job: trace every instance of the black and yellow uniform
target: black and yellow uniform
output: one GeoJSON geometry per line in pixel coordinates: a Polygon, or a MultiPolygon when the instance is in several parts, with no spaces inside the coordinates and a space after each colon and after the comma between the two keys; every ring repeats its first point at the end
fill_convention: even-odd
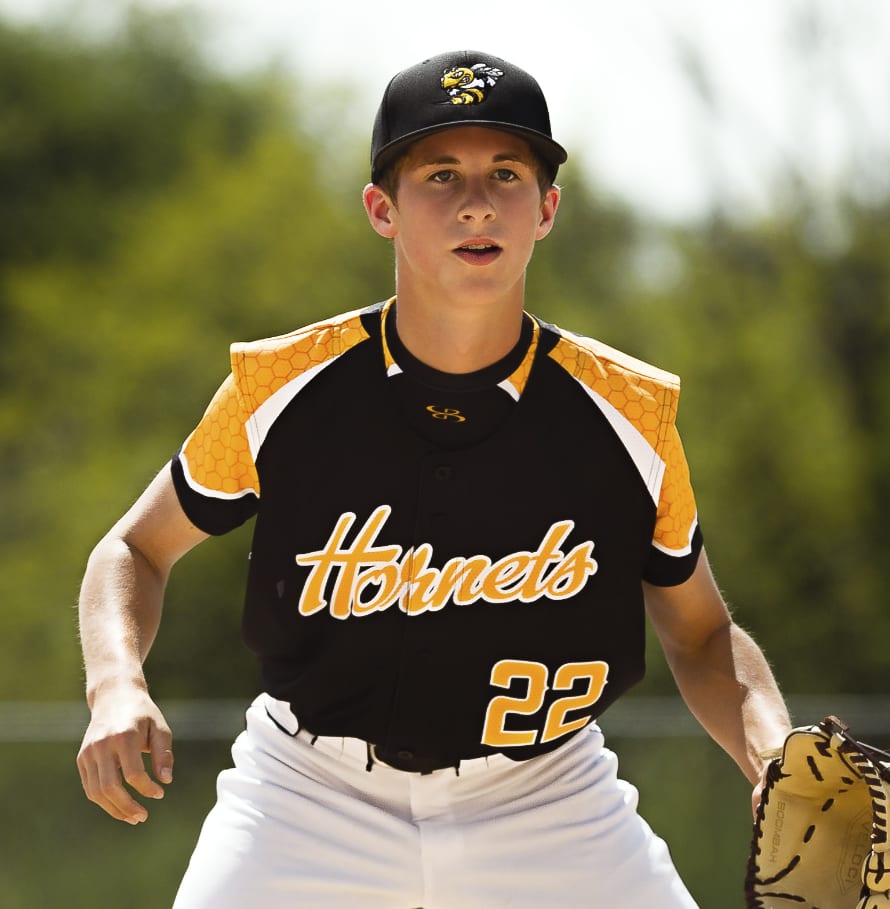
{"type": "Polygon", "coordinates": [[[199,528],[218,535],[256,515],[244,617],[245,640],[261,660],[265,691],[289,703],[305,728],[318,735],[358,737],[392,751],[431,753],[460,760],[498,751],[520,760],[550,750],[600,714],[644,674],[644,618],[641,581],[673,586],[690,576],[702,546],[688,471],[675,425],[679,383],[677,377],[526,315],[519,343],[505,359],[473,374],[443,374],[412,358],[396,336],[394,300],[304,328],[287,336],[232,346],[232,372],[172,464],[182,508],[199,528]]]}

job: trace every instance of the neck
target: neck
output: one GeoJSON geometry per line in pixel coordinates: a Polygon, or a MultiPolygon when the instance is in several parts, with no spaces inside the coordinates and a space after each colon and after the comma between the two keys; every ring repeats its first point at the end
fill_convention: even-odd
{"type": "Polygon", "coordinates": [[[399,295],[396,308],[396,325],[400,340],[413,356],[434,369],[455,374],[474,372],[500,360],[510,352],[519,340],[522,323],[522,305],[506,305],[499,307],[467,307],[463,309],[451,309],[435,305],[425,306],[414,300],[405,300],[399,295]]]}

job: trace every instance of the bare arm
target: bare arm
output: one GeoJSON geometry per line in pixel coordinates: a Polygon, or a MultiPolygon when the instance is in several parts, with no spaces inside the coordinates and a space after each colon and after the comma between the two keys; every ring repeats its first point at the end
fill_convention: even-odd
{"type": "Polygon", "coordinates": [[[766,761],[759,755],[764,751],[781,745],[791,727],[787,709],[769,666],[760,648],[746,632],[734,623],[714,579],[703,551],[695,571],[689,580],[675,587],[660,587],[644,584],[646,606],[681,694],[692,712],[710,735],[736,762],[749,781],[756,786],[755,802],[766,761]]]}
{"type": "Polygon", "coordinates": [[[86,693],[92,716],[77,761],[86,796],[114,817],[132,824],[147,819],[146,809],[133,799],[124,782],[149,799],[163,797],[163,788],[157,781],[169,782],[172,778],[172,737],[163,716],[150,697],[142,667],[159,627],[166,583],[173,563],[207,536],[191,524],[180,506],[167,468],[156,477],[135,504],[92,550],[82,584],[79,605],[80,630],[86,673],[86,693]],[[141,754],[150,753],[154,779],[144,768],[141,754]]]}

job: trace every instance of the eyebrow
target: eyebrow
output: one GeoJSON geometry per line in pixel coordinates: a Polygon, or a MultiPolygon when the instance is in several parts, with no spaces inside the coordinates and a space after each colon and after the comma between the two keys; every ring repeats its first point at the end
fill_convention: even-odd
{"type": "MultiPolygon", "coordinates": [[[[418,159],[416,166],[460,165],[461,159],[452,156],[444,155],[426,159],[418,159]]],[[[530,164],[528,157],[524,155],[519,151],[511,151],[496,154],[492,158],[492,163],[515,162],[525,164],[530,164]]]]}

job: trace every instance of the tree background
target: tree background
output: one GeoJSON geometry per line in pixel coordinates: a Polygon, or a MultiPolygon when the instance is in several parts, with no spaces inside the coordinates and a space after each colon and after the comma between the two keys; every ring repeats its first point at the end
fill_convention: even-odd
{"type": "MultiPolygon", "coordinates": [[[[198,24],[182,13],[150,14],[134,9],[115,32],[99,38],[58,22],[33,27],[0,22],[0,641],[0,699],[20,717],[82,696],[75,604],[80,576],[89,550],[185,438],[227,370],[230,340],[268,336],[391,294],[392,254],[367,227],[357,193],[365,179],[366,138],[323,129],[292,78],[274,66],[234,76],[216,69],[201,52],[198,24]]],[[[682,223],[661,222],[614,197],[572,165],[560,175],[565,197],[555,232],[538,250],[529,275],[529,306],[538,314],[682,374],[681,423],[712,563],[741,623],[762,643],[791,702],[827,712],[853,695],[869,695],[884,711],[890,619],[886,605],[884,524],[890,503],[890,197],[885,178],[890,155],[840,186],[824,187],[788,161],[766,212],[738,214],[718,197],[707,217],[682,223]]],[[[83,799],[74,762],[80,731],[35,721],[33,735],[0,744],[4,907],[117,907],[124,893],[134,909],[168,906],[229,750],[227,740],[185,733],[177,749],[177,783],[144,827],[123,829],[83,799]]],[[[640,737],[650,699],[675,692],[656,647],[650,649],[650,673],[638,691],[602,719],[627,775],[641,790],[643,812],[665,837],[701,906],[741,906],[740,883],[750,831],[747,785],[730,761],[679,717],[652,739],[640,737]]],[[[248,700],[257,688],[257,669],[239,641],[240,595],[250,528],[202,546],[178,567],[170,584],[162,635],[147,663],[153,692],[162,704],[190,699],[248,700]]],[[[703,99],[715,104],[689,52],[685,62],[703,99]]]]}

